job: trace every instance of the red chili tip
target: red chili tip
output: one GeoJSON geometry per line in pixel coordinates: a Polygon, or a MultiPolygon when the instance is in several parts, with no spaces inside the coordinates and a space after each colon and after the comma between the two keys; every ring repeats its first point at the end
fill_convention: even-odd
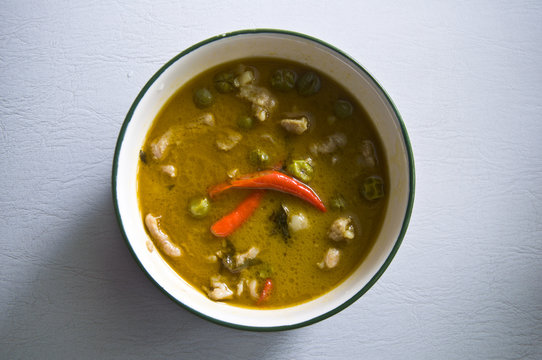
{"type": "Polygon", "coordinates": [[[230,235],[242,225],[254,212],[258,207],[265,192],[265,190],[256,190],[249,195],[231,212],[220,219],[211,226],[211,230],[212,234],[218,237],[225,237],[230,235]]]}
{"type": "Polygon", "coordinates": [[[257,305],[261,305],[261,303],[267,301],[269,298],[273,289],[273,283],[271,278],[267,278],[264,282],[264,286],[262,290],[261,294],[258,300],[257,301],[257,305]]]}

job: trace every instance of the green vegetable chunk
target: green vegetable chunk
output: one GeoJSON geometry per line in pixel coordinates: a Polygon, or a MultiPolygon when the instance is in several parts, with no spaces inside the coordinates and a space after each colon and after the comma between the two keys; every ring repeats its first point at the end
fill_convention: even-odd
{"type": "Polygon", "coordinates": [[[251,164],[258,166],[263,166],[269,163],[269,157],[267,153],[262,150],[258,148],[253,150],[249,153],[249,160],[251,164]]]}
{"type": "Polygon", "coordinates": [[[308,96],[316,94],[320,89],[321,85],[321,81],[319,76],[315,73],[309,71],[302,76],[297,83],[297,89],[299,94],[303,96],[308,96]]]}
{"type": "Polygon", "coordinates": [[[198,218],[199,219],[204,217],[209,213],[210,207],[210,202],[208,198],[206,197],[195,197],[190,200],[188,208],[189,212],[194,218],[198,218]]]}
{"type": "Polygon", "coordinates": [[[311,180],[314,172],[313,167],[305,160],[294,160],[287,166],[287,171],[297,178],[305,182],[307,182],[311,180]]]}
{"type": "Polygon", "coordinates": [[[297,74],[293,70],[287,69],[277,69],[273,74],[271,78],[271,86],[275,89],[280,91],[285,92],[292,90],[295,86],[297,78],[297,74]]]}
{"type": "Polygon", "coordinates": [[[245,130],[251,129],[254,123],[254,119],[250,116],[246,115],[242,115],[238,117],[237,122],[238,127],[245,130]]]}
{"type": "Polygon", "coordinates": [[[206,88],[200,88],[194,93],[193,100],[195,104],[198,108],[204,108],[208,107],[213,104],[214,100],[214,98],[211,92],[206,88]]]}
{"type": "Polygon", "coordinates": [[[338,194],[332,198],[330,202],[330,207],[335,210],[343,210],[346,206],[346,202],[344,198],[341,194],[338,194]]]}
{"type": "Polygon", "coordinates": [[[353,111],[353,107],[351,103],[350,102],[345,100],[340,99],[336,101],[335,101],[333,109],[334,113],[337,117],[337,118],[342,119],[346,118],[352,115],[353,111]]]}
{"type": "Polygon", "coordinates": [[[369,176],[363,182],[361,191],[364,198],[370,201],[376,200],[382,198],[384,195],[384,184],[382,178],[378,176],[369,176]]]}
{"type": "Polygon", "coordinates": [[[232,92],[235,88],[234,83],[234,79],[235,77],[233,73],[228,71],[216,74],[213,79],[215,89],[220,93],[227,93],[232,92]]]}

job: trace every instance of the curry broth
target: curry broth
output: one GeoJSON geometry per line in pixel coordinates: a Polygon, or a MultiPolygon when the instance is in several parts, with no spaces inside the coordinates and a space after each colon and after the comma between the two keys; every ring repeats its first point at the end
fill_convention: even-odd
{"type": "MultiPolygon", "coordinates": [[[[354,103],[353,114],[347,118],[330,121],[334,101],[340,98],[354,100],[344,89],[321,73],[321,88],[317,94],[307,97],[299,96],[295,90],[287,92],[275,91],[268,85],[272,72],[278,68],[286,67],[301,74],[309,69],[299,64],[271,59],[247,59],[223,65],[205,72],[183,85],[163,107],[155,120],[142,150],[147,156],[138,165],[138,194],[142,217],[149,213],[160,216],[160,226],[183,251],[182,257],[172,258],[161,252],[163,257],[180,276],[200,291],[209,286],[209,278],[221,273],[234,290],[239,278],[273,278],[273,293],[262,306],[269,308],[283,307],[306,301],[328,292],[348,276],[361,262],[370,248],[380,229],[388,197],[371,202],[360,196],[360,183],[366,176],[378,175],[388,184],[386,166],[380,141],[365,112],[359,104],[354,103]],[[231,274],[222,268],[220,260],[211,263],[207,258],[223,248],[225,240],[211,235],[210,228],[213,223],[234,209],[252,190],[234,189],[226,191],[213,200],[208,215],[200,220],[192,217],[186,209],[191,197],[205,195],[209,187],[228,180],[228,172],[237,167],[239,174],[254,173],[259,169],[248,161],[248,152],[258,147],[269,155],[271,165],[312,156],[309,150],[310,144],[338,131],[347,135],[348,144],[333,154],[321,154],[313,157],[314,176],[308,184],[320,197],[329,210],[324,213],[302,200],[287,194],[267,190],[258,208],[250,218],[228,238],[238,252],[244,252],[253,246],[261,249],[257,257],[262,263],[248,267],[239,274],[231,274]],[[252,113],[250,103],[237,97],[235,93],[221,94],[213,88],[213,76],[221,71],[235,68],[240,63],[257,69],[255,83],[270,89],[278,104],[271,117],[263,122],[256,121],[250,130],[240,130],[237,125],[239,115],[252,113]],[[274,231],[274,224],[269,218],[282,203],[294,213],[302,212],[308,220],[309,228],[293,233],[287,241],[274,231]],[[278,124],[282,114],[305,110],[311,113],[311,122],[308,132],[300,135],[290,134],[278,124]],[[355,229],[355,238],[350,241],[333,242],[328,236],[330,226],[338,216],[350,216],[355,229]],[[374,144],[378,165],[372,168],[360,167],[355,160],[359,154],[358,139],[370,139],[374,144]],[[157,161],[149,157],[151,141],[164,133],[172,128],[172,143],[164,159],[157,161]],[[242,134],[242,140],[229,151],[220,150],[215,143],[218,135],[230,129],[242,134]],[[339,249],[341,253],[339,264],[335,268],[322,270],[316,266],[330,246],[339,249]],[[206,86],[214,96],[214,104],[203,110],[195,106],[193,100],[194,90],[206,86]],[[191,126],[194,120],[208,111],[215,115],[215,126],[191,126]],[[329,207],[330,199],[340,192],[346,201],[345,210],[335,210],[329,207]],[[175,177],[166,176],[160,169],[163,164],[173,164],[178,170],[175,177]],[[332,156],[336,156],[338,160],[332,165],[332,156]]],[[[242,296],[227,300],[232,304],[251,307],[258,306],[245,290],[242,296]]],[[[155,241],[155,249],[161,250],[155,241]]]]}

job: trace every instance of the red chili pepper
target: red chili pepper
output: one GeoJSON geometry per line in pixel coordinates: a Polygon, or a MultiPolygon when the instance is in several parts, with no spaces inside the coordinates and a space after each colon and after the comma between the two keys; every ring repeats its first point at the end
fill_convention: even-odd
{"type": "Polygon", "coordinates": [[[243,224],[253,213],[257,208],[266,190],[256,190],[247,197],[230,213],[226,215],[212,225],[211,232],[218,237],[227,237],[243,224]]]}
{"type": "Polygon", "coordinates": [[[316,193],[308,186],[300,181],[281,172],[274,170],[266,170],[257,173],[249,174],[227,182],[216,185],[210,188],[208,192],[212,199],[218,194],[230,188],[250,188],[276,190],[296,196],[310,203],[323,212],[327,212],[323,203],[316,193]]]}
{"type": "Polygon", "coordinates": [[[269,278],[267,278],[264,283],[264,285],[262,291],[258,300],[257,301],[257,305],[260,305],[262,302],[267,301],[271,294],[273,287],[273,283],[271,279],[269,278]]]}

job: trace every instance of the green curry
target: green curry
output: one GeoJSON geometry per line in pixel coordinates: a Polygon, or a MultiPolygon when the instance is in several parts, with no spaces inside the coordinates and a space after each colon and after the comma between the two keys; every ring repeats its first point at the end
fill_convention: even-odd
{"type": "Polygon", "coordinates": [[[153,242],[150,251],[158,251],[179,275],[214,301],[226,301],[239,306],[265,308],[285,307],[315,298],[331,290],[349,275],[363,260],[379,232],[386,207],[387,169],[379,139],[366,113],[341,86],[323,74],[296,63],[267,59],[246,59],[239,62],[225,64],[202,73],[182,86],[157,116],[141,150],[138,174],[138,193],[142,218],[153,242]]]}

